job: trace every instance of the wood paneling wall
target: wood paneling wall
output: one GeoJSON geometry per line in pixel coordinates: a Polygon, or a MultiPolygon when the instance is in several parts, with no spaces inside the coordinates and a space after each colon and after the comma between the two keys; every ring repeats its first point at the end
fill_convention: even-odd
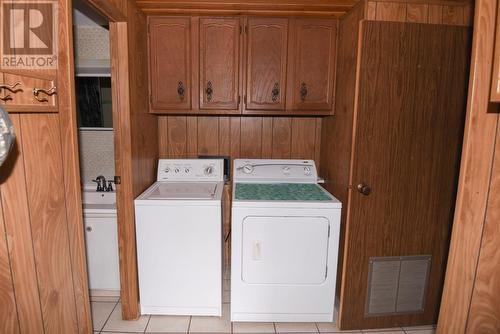
{"type": "Polygon", "coordinates": [[[423,1],[398,1],[377,0],[373,1],[366,1],[366,19],[380,21],[391,21],[435,24],[472,26],[472,13],[473,9],[471,3],[463,2],[451,3],[453,2],[423,1]]]}
{"type": "Polygon", "coordinates": [[[0,312],[0,318],[1,330],[6,333],[11,333],[15,334],[19,333],[19,317],[18,312],[16,309],[16,304],[11,265],[7,241],[7,236],[4,222],[2,206],[0,204],[0,226],[1,230],[0,239],[0,312]]]}
{"type": "Polygon", "coordinates": [[[500,201],[500,122],[497,121],[498,125],[496,133],[496,140],[493,165],[491,169],[491,179],[488,192],[488,198],[479,258],[469,314],[466,333],[500,333],[500,310],[499,306],[500,296],[500,201]]]}
{"type": "Polygon", "coordinates": [[[194,158],[200,155],[216,155],[229,156],[233,158],[259,158],[306,159],[314,159],[319,166],[320,155],[321,118],[261,117],[224,117],[204,116],[200,117],[172,116],[160,116],[158,125],[159,129],[159,148],[160,158],[194,158]]]}
{"type": "Polygon", "coordinates": [[[71,261],[65,207],[65,196],[63,191],[53,191],[52,186],[60,183],[64,178],[62,169],[61,152],[61,140],[59,130],[59,120],[57,115],[21,115],[21,127],[23,133],[21,154],[24,160],[24,172],[26,176],[27,194],[31,222],[30,222],[40,298],[45,331],[49,333],[66,332],[77,332],[76,305],[72,283],[67,277],[71,277],[71,261]]]}
{"type": "Polygon", "coordinates": [[[499,210],[500,196],[499,181],[500,169],[499,165],[500,147],[500,117],[498,113],[498,105],[489,103],[489,99],[495,32],[495,28],[498,0],[477,0],[476,5],[469,91],[459,187],[457,198],[454,222],[444,288],[438,324],[438,333],[474,334],[479,333],[500,333],[500,310],[499,306],[500,286],[499,255],[500,233],[498,229],[500,221],[499,210]]]}
{"type": "Polygon", "coordinates": [[[148,83],[148,70],[147,41],[145,37],[147,34],[147,26],[146,17],[135,5],[133,1],[129,1],[128,9],[129,65],[130,88],[131,142],[131,150],[133,166],[133,187],[134,199],[156,180],[156,173],[158,154],[158,118],[154,115],[149,114],[148,83]]]}
{"type": "MultiPolygon", "coordinates": [[[[9,252],[16,255],[10,259],[12,274],[13,285],[16,290],[17,314],[21,332],[34,333],[38,331],[43,332],[43,323],[41,310],[39,304],[32,302],[40,299],[37,281],[29,278],[36,277],[36,266],[33,252],[29,205],[27,197],[24,160],[22,156],[23,138],[22,133],[17,133],[15,146],[12,152],[14,156],[9,158],[4,166],[3,181],[1,187],[3,212],[6,232],[9,237],[8,240],[9,252]],[[24,242],[16,242],[20,239],[24,242]],[[18,205],[13,205],[12,201],[18,205]]],[[[21,124],[19,115],[12,115],[12,121],[15,128],[19,129],[21,124]]]]}
{"type": "MultiPolygon", "coordinates": [[[[16,298],[16,307],[1,313],[17,314],[19,328],[21,333],[41,333],[86,332],[85,323],[80,325],[77,319],[76,294],[73,285],[73,273],[72,248],[66,214],[66,200],[64,190],[64,181],[59,114],[28,114],[18,115],[12,114],[17,136],[16,146],[1,172],[1,186],[4,229],[7,237],[7,246],[10,257],[10,271],[16,298]]],[[[87,306],[85,302],[77,307],[83,308],[87,306]]]]}
{"type": "MultiPolygon", "coordinates": [[[[0,333],[91,333],[90,306],[88,292],[83,230],[76,127],[76,113],[73,78],[74,74],[72,43],[71,1],[61,0],[58,4],[58,31],[54,38],[58,38],[58,70],[11,70],[11,75],[34,77],[50,81],[57,81],[57,108],[50,108],[33,104],[27,112],[26,108],[12,108],[11,115],[17,137],[14,148],[0,171],[1,213],[0,228],[4,234],[0,237],[0,263],[1,269],[0,282],[1,314],[0,333]]],[[[11,103],[16,104],[15,96],[11,103]]]]}
{"type": "MultiPolygon", "coordinates": [[[[331,192],[343,203],[347,202],[352,143],[353,123],[357,86],[357,71],[359,46],[358,39],[359,22],[365,17],[365,4],[361,2],[340,20],[339,29],[337,63],[337,80],[338,84],[336,88],[335,115],[331,117],[327,117],[322,120],[322,132],[321,143],[324,148],[321,153],[320,175],[326,179],[325,188],[331,192]]],[[[345,222],[348,206],[343,204],[340,235],[340,245],[344,245],[345,235],[345,222]]],[[[344,247],[339,248],[339,261],[338,268],[342,268],[344,247]]],[[[337,291],[340,291],[342,270],[337,270],[337,291]]]]}

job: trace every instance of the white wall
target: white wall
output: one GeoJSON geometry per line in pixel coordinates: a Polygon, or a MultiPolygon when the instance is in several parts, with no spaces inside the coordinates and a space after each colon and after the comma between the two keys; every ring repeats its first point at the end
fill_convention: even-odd
{"type": "Polygon", "coordinates": [[[114,133],[112,129],[94,130],[87,130],[79,129],[79,136],[80,161],[81,175],[81,179],[85,184],[90,183],[99,175],[103,175],[108,180],[112,180],[115,174],[114,161],[114,150],[113,139],[114,133]]]}

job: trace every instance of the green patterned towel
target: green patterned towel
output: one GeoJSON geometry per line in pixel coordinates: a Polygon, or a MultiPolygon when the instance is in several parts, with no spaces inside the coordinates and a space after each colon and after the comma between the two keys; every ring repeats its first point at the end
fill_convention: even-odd
{"type": "Polygon", "coordinates": [[[313,184],[276,183],[278,184],[264,183],[236,183],[235,196],[235,200],[247,200],[280,201],[328,201],[332,199],[317,185],[313,184]]]}

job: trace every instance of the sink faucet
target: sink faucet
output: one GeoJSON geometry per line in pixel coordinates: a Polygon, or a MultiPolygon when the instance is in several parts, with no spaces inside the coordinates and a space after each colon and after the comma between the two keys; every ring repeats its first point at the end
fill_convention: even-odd
{"type": "Polygon", "coordinates": [[[96,191],[98,192],[102,192],[106,191],[106,180],[104,176],[100,175],[94,180],[91,180],[96,183],[97,183],[97,187],[96,191]]]}
{"type": "Polygon", "coordinates": [[[108,183],[108,185],[105,191],[107,192],[111,192],[113,191],[113,187],[112,184],[114,181],[109,180],[108,183]]]}

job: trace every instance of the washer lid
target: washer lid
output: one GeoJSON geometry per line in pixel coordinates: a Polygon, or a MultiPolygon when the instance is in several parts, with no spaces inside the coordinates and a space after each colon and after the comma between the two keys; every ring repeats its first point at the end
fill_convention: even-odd
{"type": "Polygon", "coordinates": [[[198,182],[197,183],[185,182],[158,182],[155,187],[148,195],[145,199],[155,200],[170,199],[214,199],[217,188],[217,183],[207,182],[202,183],[198,182]]]}

